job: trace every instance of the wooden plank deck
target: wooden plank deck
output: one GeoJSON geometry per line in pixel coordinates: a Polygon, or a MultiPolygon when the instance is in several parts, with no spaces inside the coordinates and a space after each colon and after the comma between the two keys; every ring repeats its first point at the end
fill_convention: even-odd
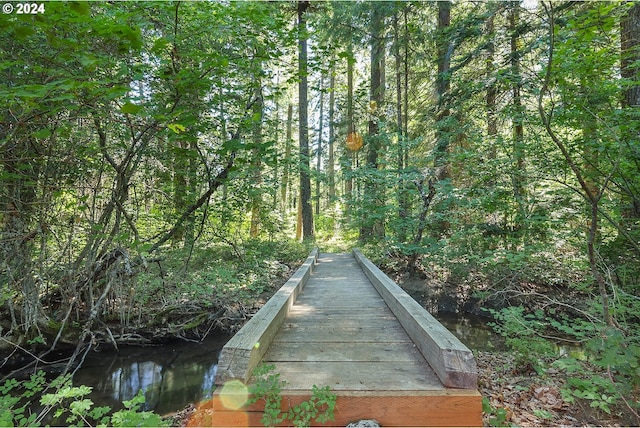
{"type": "MultiPolygon", "coordinates": [[[[315,254],[307,273],[298,276],[307,278],[294,288],[297,297],[290,299],[280,296],[287,310],[267,309],[248,330],[230,341],[222,352],[216,382],[219,386],[231,378],[251,383],[250,372],[258,360],[275,366],[286,386],[282,393],[285,405],[294,404],[308,398],[313,385],[330,387],[338,396],[334,422],[328,425],[343,426],[358,419],[376,419],[384,426],[481,426],[481,397],[476,388],[473,356],[464,346],[413,301],[407,301],[402,290],[361,255],[356,251],[352,254],[315,254]],[[275,326],[264,326],[269,313],[275,326]],[[266,335],[259,326],[270,331],[266,335]]],[[[200,417],[194,425],[259,426],[261,411],[258,405],[232,412],[223,406],[217,389],[213,399],[200,408],[200,417]]]]}
{"type": "Polygon", "coordinates": [[[283,325],[263,359],[267,363],[274,364],[282,380],[287,382],[287,390],[307,390],[314,384],[320,386],[329,385],[333,391],[394,391],[417,390],[428,391],[445,389],[436,374],[416,348],[413,342],[366,276],[351,254],[324,254],[320,257],[314,274],[290,311],[283,325]]]}

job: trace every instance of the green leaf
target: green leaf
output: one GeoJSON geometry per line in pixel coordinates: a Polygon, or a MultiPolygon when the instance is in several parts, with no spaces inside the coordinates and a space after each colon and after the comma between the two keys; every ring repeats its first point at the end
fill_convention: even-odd
{"type": "Polygon", "coordinates": [[[180,124],[168,124],[167,127],[174,132],[174,133],[179,134],[186,131],[186,127],[180,124]]]}
{"type": "Polygon", "coordinates": [[[144,404],[146,400],[145,396],[142,390],[140,390],[136,396],[135,396],[130,400],[125,400],[124,399],[123,404],[127,409],[132,410],[137,410],[141,404],[144,404]]]}
{"type": "Polygon", "coordinates": [[[92,56],[85,55],[81,55],[79,58],[79,62],[83,65],[88,72],[92,72],[96,70],[97,65],[99,61],[98,59],[92,56]]]}
{"type": "Polygon", "coordinates": [[[170,42],[167,38],[163,37],[159,37],[161,38],[156,39],[153,45],[152,50],[153,52],[158,53],[162,52],[168,45],[170,42]]]}
{"type": "Polygon", "coordinates": [[[141,111],[143,107],[132,103],[130,102],[126,102],[120,109],[121,112],[127,114],[136,114],[141,111]]]}
{"type": "Polygon", "coordinates": [[[96,420],[98,420],[102,418],[110,412],[111,408],[108,406],[103,406],[99,407],[95,407],[87,414],[91,417],[96,420]]]}
{"type": "Polygon", "coordinates": [[[32,28],[27,26],[21,26],[14,29],[14,37],[16,37],[16,39],[23,40],[30,36],[32,36],[35,32],[36,31],[32,28]]]}
{"type": "Polygon", "coordinates": [[[57,403],[61,401],[61,397],[57,394],[44,394],[40,399],[40,404],[44,405],[45,406],[53,406],[57,404],[57,403]]]}
{"type": "Polygon", "coordinates": [[[72,1],[71,3],[70,1],[70,6],[73,11],[80,15],[84,15],[86,16],[90,14],[90,6],[88,2],[82,1],[72,1]]]}
{"type": "Polygon", "coordinates": [[[37,131],[33,133],[33,136],[40,140],[44,140],[50,137],[51,135],[51,131],[48,129],[42,129],[39,131],[37,131]]]}
{"type": "Polygon", "coordinates": [[[0,426],[5,427],[13,427],[13,416],[10,410],[3,410],[1,411],[0,412],[0,426]]]}
{"type": "Polygon", "coordinates": [[[73,413],[77,414],[82,415],[86,414],[91,408],[93,404],[93,402],[89,399],[82,399],[84,400],[79,400],[71,403],[70,405],[70,409],[73,413]]]}
{"type": "Polygon", "coordinates": [[[223,148],[229,151],[235,151],[241,149],[244,145],[242,141],[238,139],[231,139],[233,140],[228,140],[223,143],[223,148]]]}

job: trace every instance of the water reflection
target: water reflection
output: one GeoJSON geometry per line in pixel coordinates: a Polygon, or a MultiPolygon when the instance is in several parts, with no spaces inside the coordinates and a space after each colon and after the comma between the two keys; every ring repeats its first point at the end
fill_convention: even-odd
{"type": "Polygon", "coordinates": [[[216,388],[214,382],[218,367],[216,363],[215,365],[212,366],[204,373],[203,392],[212,391],[216,388]]]}
{"type": "Polygon", "coordinates": [[[120,409],[122,401],[131,399],[140,391],[144,392],[146,400],[144,410],[152,410],[160,414],[170,413],[178,410],[189,404],[210,397],[213,390],[219,352],[229,338],[225,336],[208,339],[202,343],[177,342],[158,347],[121,347],[119,351],[92,352],[87,358],[81,369],[74,375],[74,383],[93,386],[91,398],[97,406],[109,405],[114,409],[120,409]]]}
{"type": "Polygon", "coordinates": [[[141,390],[145,392],[148,404],[155,403],[153,399],[161,387],[163,380],[163,373],[162,366],[152,361],[145,361],[143,362],[135,362],[127,366],[121,367],[112,372],[110,377],[112,394],[113,400],[125,399],[127,400],[134,396],[141,390]]]}
{"type": "Polygon", "coordinates": [[[501,336],[495,333],[492,328],[488,325],[489,319],[464,310],[465,301],[462,298],[448,295],[442,292],[437,292],[430,294],[414,290],[410,295],[418,302],[444,326],[466,345],[470,350],[486,351],[505,350],[504,340],[501,336]]]}
{"type": "Polygon", "coordinates": [[[434,315],[442,325],[450,331],[468,347],[472,350],[487,351],[504,350],[504,339],[493,331],[487,324],[487,319],[469,314],[438,313],[434,315]]]}

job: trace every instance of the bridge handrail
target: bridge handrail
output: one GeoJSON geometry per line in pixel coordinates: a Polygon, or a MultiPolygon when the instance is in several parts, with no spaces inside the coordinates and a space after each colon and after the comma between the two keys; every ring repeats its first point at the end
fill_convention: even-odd
{"type": "Polygon", "coordinates": [[[471,389],[477,389],[477,366],[472,352],[457,338],[401,288],[358,250],[354,249],[353,254],[367,276],[435,372],[445,386],[454,388],[471,389]]]}
{"type": "Polygon", "coordinates": [[[274,337],[282,325],[290,309],[298,295],[305,285],[317,262],[318,252],[316,247],[310,254],[302,265],[290,278],[244,326],[231,338],[223,348],[220,355],[215,380],[215,385],[222,385],[228,380],[237,379],[247,383],[252,374],[253,370],[259,363],[269,347],[274,337]]]}

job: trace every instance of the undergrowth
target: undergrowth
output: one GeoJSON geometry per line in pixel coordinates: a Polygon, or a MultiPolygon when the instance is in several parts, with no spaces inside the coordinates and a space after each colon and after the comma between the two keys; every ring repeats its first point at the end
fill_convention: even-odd
{"type": "Polygon", "coordinates": [[[31,375],[30,379],[20,382],[15,379],[8,379],[0,388],[0,426],[6,427],[41,426],[45,424],[50,424],[76,427],[85,426],[105,426],[124,427],[137,426],[154,427],[167,425],[160,416],[152,412],[141,410],[141,406],[145,403],[145,397],[142,391],[130,400],[123,401],[123,409],[115,412],[108,406],[95,406],[93,401],[87,398],[93,388],[84,385],[78,386],[72,386],[71,375],[61,376],[48,383],[43,370],[31,375]]]}
{"type": "Polygon", "coordinates": [[[286,382],[280,380],[280,374],[274,372],[275,366],[262,364],[254,370],[255,383],[251,385],[249,390],[251,397],[249,404],[255,403],[261,400],[264,401],[264,412],[260,422],[267,426],[275,426],[286,422],[301,427],[310,426],[312,422],[325,423],[334,421],[334,413],[337,396],[331,392],[329,386],[320,387],[313,385],[311,398],[296,405],[282,409],[282,389],[286,386],[286,382]]]}
{"type": "MultiPolygon", "coordinates": [[[[515,357],[515,366],[513,370],[523,373],[533,372],[542,377],[547,369],[561,370],[566,375],[566,385],[561,389],[562,397],[567,403],[584,403],[593,410],[622,419],[632,424],[640,424],[640,337],[636,331],[624,325],[607,326],[591,321],[563,317],[540,310],[528,311],[522,307],[509,307],[499,311],[493,311],[496,321],[493,328],[505,338],[505,342],[515,357]],[[574,343],[575,352],[559,351],[554,338],[574,343]]],[[[500,414],[494,413],[498,419],[500,414]]]]}

